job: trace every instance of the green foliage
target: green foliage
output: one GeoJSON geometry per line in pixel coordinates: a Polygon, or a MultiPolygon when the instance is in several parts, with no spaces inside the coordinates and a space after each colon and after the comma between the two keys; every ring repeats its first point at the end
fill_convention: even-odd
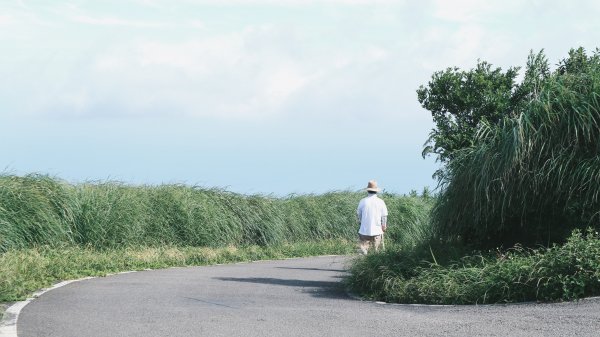
{"type": "MultiPolygon", "coordinates": [[[[570,51],[569,57],[561,62],[558,69],[544,80],[527,82],[535,89],[518,117],[505,119],[498,125],[485,122],[479,127],[475,145],[456,152],[454,158],[446,164],[441,182],[442,189],[432,213],[432,224],[437,237],[443,239],[454,238],[478,247],[508,246],[518,242],[528,245],[543,243],[561,242],[573,228],[582,228],[597,223],[600,218],[600,103],[600,57],[597,52],[588,58],[583,49],[570,51]]],[[[547,76],[539,74],[538,79],[547,76]]]]}
{"type": "Polygon", "coordinates": [[[511,116],[520,100],[521,96],[515,94],[515,79],[518,73],[518,68],[510,68],[504,73],[501,68],[492,69],[491,64],[480,61],[475,68],[468,71],[462,71],[458,68],[451,68],[434,73],[427,87],[421,86],[417,91],[419,101],[423,107],[431,112],[436,128],[432,130],[430,137],[423,152],[423,156],[433,153],[443,162],[451,160],[457,150],[469,147],[474,144],[476,131],[482,122],[497,123],[507,116],[511,116]]]}
{"type": "MultiPolygon", "coordinates": [[[[73,239],[80,244],[92,244],[98,247],[108,247],[122,245],[130,242],[134,244],[138,243],[142,236],[144,223],[149,211],[144,199],[145,195],[135,188],[118,183],[100,183],[95,185],[91,184],[84,184],[73,188],[75,192],[72,203],[74,206],[72,210],[74,217],[72,224],[73,228],[73,239]]],[[[47,241],[43,244],[50,244],[54,241],[47,241]]]]}
{"type": "Polygon", "coordinates": [[[477,304],[534,301],[560,301],[600,295],[600,238],[597,233],[590,230],[585,235],[576,230],[564,245],[532,250],[516,247],[506,252],[494,251],[484,254],[471,255],[460,258],[465,253],[440,246],[433,249],[426,245],[413,249],[389,250],[383,253],[358,258],[353,265],[347,282],[351,290],[363,294],[368,298],[399,303],[458,304],[477,304]]]}
{"type": "Polygon", "coordinates": [[[0,252],[9,248],[20,248],[35,244],[50,242],[70,242],[72,238],[72,230],[71,225],[74,218],[68,186],[58,181],[42,175],[28,175],[24,177],[10,176],[2,176],[0,182],[0,252]]]}

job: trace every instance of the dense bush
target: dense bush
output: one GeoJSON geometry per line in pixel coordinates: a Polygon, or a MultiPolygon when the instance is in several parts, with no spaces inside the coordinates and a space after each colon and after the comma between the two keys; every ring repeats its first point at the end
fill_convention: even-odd
{"type": "Polygon", "coordinates": [[[351,274],[347,281],[351,290],[373,299],[403,303],[456,304],[476,304],[507,302],[571,300],[587,296],[600,295],[600,237],[597,232],[589,231],[584,235],[579,231],[575,231],[564,245],[532,250],[519,247],[503,252],[494,251],[484,254],[470,255],[460,258],[461,252],[451,252],[446,248],[437,250],[423,246],[418,249],[400,250],[389,250],[380,254],[373,254],[357,259],[352,267],[351,274]],[[445,253],[436,255],[435,251],[445,253]]]}

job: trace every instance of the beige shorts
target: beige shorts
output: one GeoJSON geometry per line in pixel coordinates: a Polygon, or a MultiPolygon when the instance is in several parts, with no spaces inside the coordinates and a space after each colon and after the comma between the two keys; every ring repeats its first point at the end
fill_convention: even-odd
{"type": "Polygon", "coordinates": [[[376,251],[378,251],[382,241],[382,235],[368,236],[360,234],[359,235],[359,246],[361,253],[365,254],[366,255],[372,243],[376,251]]]}

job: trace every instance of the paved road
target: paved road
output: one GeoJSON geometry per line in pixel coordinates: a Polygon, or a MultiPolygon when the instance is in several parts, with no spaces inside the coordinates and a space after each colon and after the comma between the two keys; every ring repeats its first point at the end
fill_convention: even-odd
{"type": "Polygon", "coordinates": [[[315,258],[218,266],[170,269],[116,275],[73,283],[46,293],[25,307],[20,316],[17,327],[19,337],[40,336],[145,336],[413,336],[600,336],[600,299],[583,300],[577,303],[476,306],[412,306],[390,305],[359,301],[347,297],[339,285],[347,259],[342,257],[319,257],[315,258]]]}

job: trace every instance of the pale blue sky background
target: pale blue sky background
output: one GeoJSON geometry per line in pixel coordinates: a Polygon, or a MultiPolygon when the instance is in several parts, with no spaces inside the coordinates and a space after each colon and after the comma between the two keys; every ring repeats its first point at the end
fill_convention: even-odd
{"type": "Polygon", "coordinates": [[[600,43],[600,1],[514,1],[433,0],[419,1],[334,0],[206,0],[22,1],[1,0],[0,5],[0,170],[21,174],[36,172],[52,174],[72,182],[113,179],[136,184],[183,183],[222,187],[240,193],[320,193],[332,190],[363,188],[369,179],[377,179],[386,190],[402,194],[436,184],[430,177],[438,165],[431,159],[423,160],[419,154],[432,126],[430,114],[418,105],[415,90],[428,81],[433,72],[451,66],[471,68],[479,58],[500,66],[523,65],[530,50],[544,49],[553,65],[573,47],[582,46],[592,52],[600,43]]]}

